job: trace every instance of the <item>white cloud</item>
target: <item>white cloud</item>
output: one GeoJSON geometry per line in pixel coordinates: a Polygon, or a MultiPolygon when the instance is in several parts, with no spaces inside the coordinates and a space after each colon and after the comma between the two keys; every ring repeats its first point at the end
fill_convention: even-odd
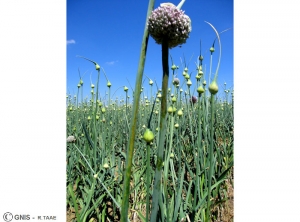
{"type": "Polygon", "coordinates": [[[67,40],[67,45],[71,44],[75,44],[75,40],[71,39],[72,40],[67,40]]]}
{"type": "Polygon", "coordinates": [[[119,61],[117,60],[115,61],[106,62],[107,65],[113,65],[119,61]]]}

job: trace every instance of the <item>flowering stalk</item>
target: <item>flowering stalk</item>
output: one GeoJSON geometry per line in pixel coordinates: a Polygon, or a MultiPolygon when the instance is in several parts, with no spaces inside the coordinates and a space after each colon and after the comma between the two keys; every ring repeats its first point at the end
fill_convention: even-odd
{"type": "MultiPolygon", "coordinates": [[[[130,185],[131,171],[133,155],[135,139],[136,131],[136,127],[138,115],[138,111],[139,105],[140,95],[142,80],[142,78],[146,56],[147,46],[148,42],[149,34],[147,27],[147,23],[146,22],[142,43],[139,63],[135,89],[134,94],[133,112],[132,115],[130,133],[127,153],[126,157],[126,162],[124,176],[123,191],[123,195],[121,207],[121,222],[126,222],[128,219],[129,198],[130,192],[130,185]]],[[[147,19],[154,7],[154,0],[149,0],[147,15],[147,19]]]]}
{"type": "MultiPolygon", "coordinates": [[[[210,161],[208,180],[208,190],[206,216],[206,222],[210,221],[210,210],[211,200],[210,200],[212,188],[211,184],[212,180],[213,170],[214,170],[213,166],[214,160],[213,150],[214,144],[214,123],[215,109],[214,105],[215,95],[218,91],[217,79],[221,56],[221,44],[219,35],[217,31],[214,27],[214,26],[207,22],[205,23],[207,23],[212,27],[216,34],[217,35],[220,49],[220,52],[219,59],[215,75],[213,81],[211,82],[209,86],[209,90],[211,95],[210,99],[211,104],[210,106],[211,110],[210,131],[210,137],[209,158],[209,163],[210,161]]],[[[212,53],[212,48],[211,51],[212,53]]]]}
{"type": "Polygon", "coordinates": [[[161,178],[162,172],[164,147],[166,131],[167,98],[168,91],[169,69],[168,59],[169,57],[169,49],[177,46],[186,42],[186,40],[189,36],[191,29],[191,21],[189,17],[180,9],[184,1],[182,1],[177,7],[171,3],[165,3],[161,4],[158,8],[154,10],[148,20],[148,28],[150,34],[157,43],[162,45],[162,64],[163,68],[162,89],[161,105],[159,129],[159,134],[158,141],[159,139],[157,154],[157,160],[155,173],[152,204],[152,208],[150,220],[152,222],[157,222],[158,207],[160,204],[162,213],[164,211],[162,203],[161,178]]]}
{"type": "MultiPolygon", "coordinates": [[[[97,173],[97,167],[98,169],[96,158],[96,144],[97,140],[96,129],[96,122],[97,108],[97,104],[95,107],[93,123],[94,123],[94,133],[93,131],[94,139],[93,147],[94,155],[94,169],[97,173]]],[[[98,101],[98,91],[99,87],[100,71],[100,67],[96,62],[84,57],[80,56],[77,57],[80,57],[91,62],[95,65],[95,68],[98,72],[97,84],[96,93],[96,101],[98,101]]],[[[83,82],[82,83],[83,85],[83,82]]]]}
{"type": "Polygon", "coordinates": [[[163,75],[162,87],[161,108],[161,114],[159,128],[159,142],[157,154],[157,160],[155,174],[155,178],[153,194],[151,217],[151,222],[153,222],[157,221],[156,219],[158,211],[159,198],[161,198],[161,178],[163,163],[163,155],[165,139],[166,131],[166,125],[167,103],[167,95],[169,75],[168,54],[168,42],[167,38],[164,38],[162,44],[162,53],[163,75]]]}

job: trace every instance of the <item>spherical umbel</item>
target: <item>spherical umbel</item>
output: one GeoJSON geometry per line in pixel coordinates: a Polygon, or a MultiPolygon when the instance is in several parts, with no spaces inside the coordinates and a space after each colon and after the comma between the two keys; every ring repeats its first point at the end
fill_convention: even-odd
{"type": "Polygon", "coordinates": [[[165,4],[167,5],[162,5],[153,11],[148,19],[148,29],[149,33],[158,44],[162,44],[163,38],[167,39],[169,48],[173,48],[186,42],[187,37],[188,38],[191,31],[191,21],[189,17],[185,15],[183,11],[170,4],[165,4]]]}

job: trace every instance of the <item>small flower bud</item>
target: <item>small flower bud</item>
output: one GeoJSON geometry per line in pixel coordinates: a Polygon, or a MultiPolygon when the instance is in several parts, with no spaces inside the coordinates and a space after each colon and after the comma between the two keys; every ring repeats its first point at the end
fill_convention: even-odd
{"type": "Polygon", "coordinates": [[[174,107],[170,106],[167,111],[167,112],[171,114],[173,112],[173,108],[174,107]]]}
{"type": "Polygon", "coordinates": [[[209,89],[210,93],[213,95],[215,95],[218,91],[218,86],[216,82],[217,81],[214,81],[210,84],[209,89]]]}
{"type": "Polygon", "coordinates": [[[104,163],[103,166],[105,169],[108,169],[109,167],[108,163],[104,163]]]}
{"type": "Polygon", "coordinates": [[[204,88],[201,86],[199,86],[197,90],[198,93],[201,94],[204,92],[204,88]]]}
{"type": "Polygon", "coordinates": [[[183,114],[183,113],[182,109],[179,109],[177,113],[178,116],[182,116],[183,114]]]}
{"type": "Polygon", "coordinates": [[[149,129],[147,128],[143,136],[144,140],[148,143],[152,142],[154,140],[154,136],[153,132],[149,129]]]}

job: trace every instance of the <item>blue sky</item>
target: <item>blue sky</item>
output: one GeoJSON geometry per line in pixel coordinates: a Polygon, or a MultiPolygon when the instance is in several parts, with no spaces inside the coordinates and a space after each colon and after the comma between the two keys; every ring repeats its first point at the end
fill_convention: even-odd
{"type": "MultiPolygon", "coordinates": [[[[140,53],[140,49],[145,25],[148,1],[120,1],[116,0],[106,1],[67,1],[67,92],[73,95],[77,93],[77,85],[79,81],[78,68],[84,81],[84,97],[90,97],[90,78],[92,79],[92,83],[96,85],[97,73],[93,64],[81,58],[75,57],[78,55],[83,56],[95,61],[103,68],[111,84],[111,93],[117,96],[124,96],[123,88],[117,89],[125,85],[130,89],[130,84],[134,89],[140,53]]],[[[205,21],[211,23],[220,32],[231,27],[232,29],[221,34],[222,56],[219,72],[218,82],[219,86],[219,93],[223,91],[224,81],[228,89],[233,87],[233,0],[186,0],[182,8],[192,21],[192,30],[189,38],[186,43],[180,47],[173,48],[169,52],[173,58],[174,63],[180,67],[177,72],[179,79],[183,80],[182,72],[184,68],[180,61],[185,58],[193,81],[192,90],[196,85],[196,64],[200,51],[200,38],[202,42],[203,68],[206,68],[205,78],[208,83],[208,78],[210,59],[210,54],[209,50],[216,36],[213,30],[205,21]]],[[[144,78],[148,77],[156,81],[159,87],[161,87],[162,75],[161,52],[161,45],[156,44],[150,36],[149,40],[145,67],[144,72],[144,78]]],[[[101,99],[105,96],[107,82],[101,69],[100,83],[99,87],[101,99]]],[[[218,42],[216,43],[212,66],[212,73],[214,74],[218,60],[219,50],[218,42]]],[[[150,93],[148,81],[147,78],[143,84],[145,94],[150,93]]],[[[157,0],[154,7],[157,8],[160,4],[166,2],[157,0]]],[[[176,5],[180,2],[171,2],[176,5]]]]}

